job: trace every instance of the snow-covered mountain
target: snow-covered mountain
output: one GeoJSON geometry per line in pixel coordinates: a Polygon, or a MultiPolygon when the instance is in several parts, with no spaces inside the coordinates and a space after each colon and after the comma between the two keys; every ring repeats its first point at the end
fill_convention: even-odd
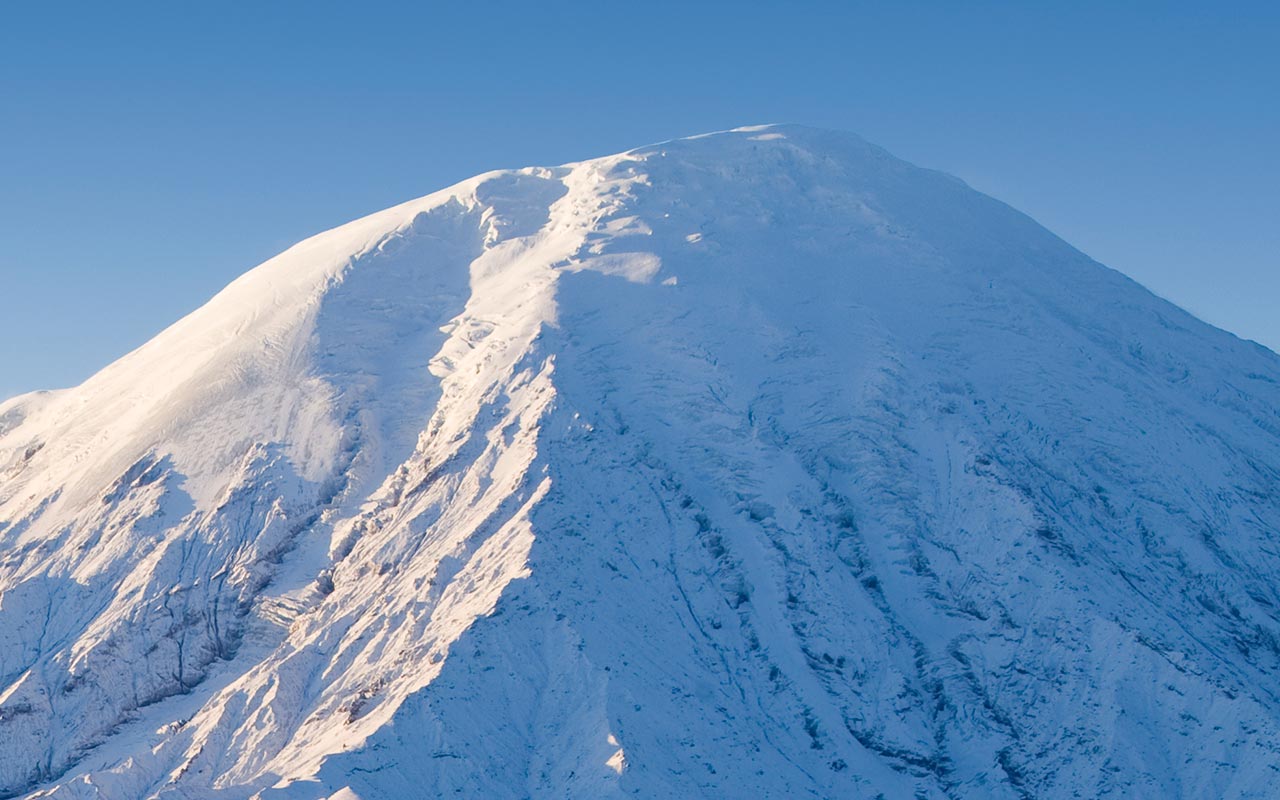
{"type": "Polygon", "coordinates": [[[560,167],[494,172],[311,238],[246,274],[196,312],[75,389],[23,396],[0,405],[0,797],[213,800],[343,798],[875,798],[1269,798],[1280,783],[1280,356],[1206,325],[1068,246],[1021,214],[945,175],[913,167],[851,135],[788,126],[738,129],[560,167]]]}

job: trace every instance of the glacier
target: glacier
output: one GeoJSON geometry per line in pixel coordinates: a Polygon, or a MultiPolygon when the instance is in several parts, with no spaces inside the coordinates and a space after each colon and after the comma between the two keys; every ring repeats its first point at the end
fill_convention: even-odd
{"type": "Polygon", "coordinates": [[[739,128],[562,166],[491,172],[308,239],[239,278],[204,306],[76,388],[25,395],[0,404],[0,797],[196,800],[372,800],[415,797],[1266,798],[1280,779],[1280,356],[1214,328],[1082,254],[1027,217],[950,176],[912,166],[851,134],[786,125],[739,128]]]}

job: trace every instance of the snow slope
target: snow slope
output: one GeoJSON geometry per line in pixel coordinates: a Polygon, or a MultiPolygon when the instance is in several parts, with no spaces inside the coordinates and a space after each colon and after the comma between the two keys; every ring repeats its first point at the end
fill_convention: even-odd
{"type": "Polygon", "coordinates": [[[1280,760],[1280,356],[1208,326],[1071,248],[1026,217],[950,177],[911,166],[849,134],[775,125],[685,139],[568,166],[493,172],[306,240],[235,281],[208,304],[76,389],[23,396],[0,405],[0,797],[193,799],[462,797],[1258,798],[1272,796],[1280,760]]]}

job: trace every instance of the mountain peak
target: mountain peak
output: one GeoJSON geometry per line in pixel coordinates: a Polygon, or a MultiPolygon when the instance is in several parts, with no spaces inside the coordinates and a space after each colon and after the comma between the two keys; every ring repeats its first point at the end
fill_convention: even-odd
{"type": "Polygon", "coordinates": [[[735,796],[892,797],[1261,796],[1280,764],[1279,647],[1280,363],[1095,263],[1019,213],[947,176],[910,165],[850,134],[771,124],[682,139],[568,165],[491,172],[310,238],[245,274],[203,307],[76,389],[9,400],[0,409],[0,715],[0,796],[262,798],[735,796]]]}

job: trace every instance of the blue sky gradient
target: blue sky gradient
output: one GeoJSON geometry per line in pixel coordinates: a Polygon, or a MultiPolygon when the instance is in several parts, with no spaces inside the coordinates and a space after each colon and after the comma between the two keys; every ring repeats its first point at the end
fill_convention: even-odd
{"type": "Polygon", "coordinates": [[[787,121],[851,130],[920,165],[945,170],[1028,213],[1076,246],[1219,326],[1280,349],[1280,7],[1266,3],[786,3],[550,2],[400,3],[108,4],[50,2],[0,5],[0,395],[76,384],[199,305],[234,277],[303,237],[488,169],[578,160],[668,138],[750,124],[787,121]]]}

